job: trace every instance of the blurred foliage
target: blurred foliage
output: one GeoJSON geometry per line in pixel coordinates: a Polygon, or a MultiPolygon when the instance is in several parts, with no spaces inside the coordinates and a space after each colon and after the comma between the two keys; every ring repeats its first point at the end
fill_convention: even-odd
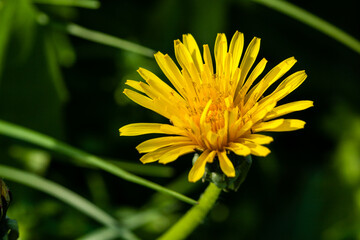
{"type": "MultiPolygon", "coordinates": [[[[130,102],[123,95],[124,82],[128,79],[141,80],[135,71],[142,66],[164,78],[154,59],[148,56],[152,49],[174,56],[172,40],[180,38],[183,33],[192,33],[200,44],[208,43],[212,48],[217,32],[225,32],[229,37],[237,30],[244,32],[246,44],[255,36],[263,38],[259,57],[265,57],[270,61],[267,70],[289,56],[294,56],[299,60],[293,71],[305,69],[309,77],[302,86],[285,100],[313,99],[316,107],[300,113],[293,113],[291,117],[305,119],[307,124],[303,131],[271,135],[276,139],[270,146],[272,152],[268,158],[254,158],[252,167],[238,192],[222,193],[218,204],[204,222],[189,239],[360,239],[360,80],[360,55],[313,28],[287,16],[249,0],[147,1],[103,1],[85,0],[0,0],[0,119],[15,123],[54,137],[80,149],[115,161],[123,159],[118,166],[141,175],[143,170],[133,170],[139,162],[135,146],[147,137],[122,138],[118,136],[118,128],[130,122],[164,122],[161,117],[130,102]],[[135,52],[143,45],[150,51],[142,55],[135,52]],[[125,51],[130,41],[133,51],[125,51]]],[[[57,183],[81,196],[112,215],[127,229],[133,232],[141,239],[154,239],[176,221],[189,206],[172,198],[115,177],[107,173],[80,165],[71,159],[20,141],[0,136],[0,163],[57,183]]],[[[6,181],[14,196],[7,215],[18,221],[21,239],[124,239],[126,235],[103,226],[74,208],[46,194],[15,182],[6,181]]],[[[329,22],[360,40],[358,12],[355,0],[344,4],[328,1],[294,1],[292,3],[329,22]]],[[[152,168],[146,178],[197,199],[205,186],[201,183],[191,184],[186,181],[186,175],[190,168],[192,156],[187,156],[159,170],[152,168]]]]}

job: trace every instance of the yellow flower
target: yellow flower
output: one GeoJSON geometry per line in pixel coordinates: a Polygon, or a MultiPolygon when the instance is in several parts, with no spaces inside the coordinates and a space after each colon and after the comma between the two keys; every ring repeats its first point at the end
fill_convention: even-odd
{"type": "Polygon", "coordinates": [[[258,156],[267,156],[271,151],[263,145],[273,141],[272,137],[259,134],[259,132],[276,132],[297,130],[303,128],[305,124],[303,120],[277,118],[289,113],[302,110],[314,106],[312,101],[303,100],[276,106],[278,102],[299,86],[307,77],[304,71],[298,71],[285,78],[272,93],[264,95],[267,89],[284,75],[296,62],[294,57],[288,58],[276,66],[255,84],[255,81],[264,70],[267,60],[263,59],[250,71],[257,57],[260,47],[260,38],[254,38],[248,46],[241,60],[244,44],[243,33],[235,32],[229,47],[225,34],[218,34],[215,43],[215,67],[212,59],[208,45],[203,45],[203,56],[193,36],[189,34],[183,35],[183,43],[179,40],[174,40],[175,55],[181,71],[170,57],[159,52],[155,54],[156,61],[174,88],[167,84],[150,71],[141,68],[137,71],[146,82],[129,80],[125,83],[137,91],[125,89],[124,93],[134,102],[159,114],[170,120],[170,124],[150,123],[138,123],[130,124],[120,128],[120,136],[131,136],[147,134],[167,134],[172,136],[159,137],[148,140],[135,147],[141,153],[147,153],[139,159],[144,163],[157,162],[165,164],[174,161],[182,155],[197,151],[202,152],[190,171],[188,179],[192,182],[199,180],[204,174],[206,163],[211,163],[217,158],[221,169],[226,176],[231,177],[235,176],[234,166],[228,156],[229,151],[241,156],[246,156],[250,154],[258,156]]]}

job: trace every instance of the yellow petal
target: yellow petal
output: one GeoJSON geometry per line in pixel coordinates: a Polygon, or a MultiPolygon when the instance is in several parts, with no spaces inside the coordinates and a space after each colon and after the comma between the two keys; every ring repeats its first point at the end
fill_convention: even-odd
{"type": "Polygon", "coordinates": [[[137,90],[138,91],[143,92],[143,90],[140,85],[140,83],[141,82],[132,80],[128,80],[124,83],[127,85],[137,90]]]}
{"type": "Polygon", "coordinates": [[[200,124],[201,126],[205,124],[205,121],[210,107],[212,103],[212,99],[210,99],[207,103],[201,115],[200,122],[200,124]]]}
{"type": "Polygon", "coordinates": [[[267,122],[262,122],[257,124],[252,127],[252,130],[254,133],[264,131],[268,131],[270,129],[274,129],[282,125],[284,121],[284,119],[278,119],[276,120],[275,120],[267,122]]]}
{"type": "Polygon", "coordinates": [[[242,127],[239,128],[241,129],[237,129],[236,125],[238,124],[236,123],[242,122],[242,119],[240,119],[235,123],[234,130],[236,134],[235,133],[235,138],[239,137],[248,132],[252,128],[253,124],[254,123],[250,120],[245,123],[242,127]]]}
{"type": "Polygon", "coordinates": [[[244,136],[244,140],[247,140],[257,144],[268,144],[272,142],[273,140],[273,138],[269,136],[257,134],[252,134],[250,135],[249,135],[245,137],[244,136]]]}
{"type": "Polygon", "coordinates": [[[196,146],[194,145],[188,145],[184,146],[178,146],[178,147],[166,152],[166,153],[159,158],[159,163],[166,164],[170,162],[174,161],[181,156],[195,151],[196,146]]]}
{"type": "Polygon", "coordinates": [[[294,57],[291,57],[283,61],[276,66],[269,72],[268,77],[265,76],[263,81],[262,79],[262,81],[263,85],[260,93],[258,98],[260,98],[267,89],[275,82],[279,79],[287,72],[292,68],[297,61],[294,57]]]}
{"type": "Polygon", "coordinates": [[[218,152],[217,154],[219,161],[221,170],[224,172],[226,176],[231,177],[235,177],[235,170],[233,165],[229,158],[228,159],[227,155],[225,151],[221,152],[218,152]]]}
{"type": "MultiPolygon", "coordinates": [[[[271,103],[267,103],[261,106],[256,107],[256,111],[253,113],[251,118],[254,124],[255,124],[263,119],[269,112],[273,110],[276,105],[276,102],[269,102],[271,103]]],[[[251,111],[252,110],[248,111],[251,112],[251,111]]]]}
{"type": "Polygon", "coordinates": [[[298,101],[289,103],[279,106],[275,108],[270,112],[267,115],[264,119],[264,120],[268,120],[276,118],[280,116],[282,116],[292,112],[304,110],[308,108],[313,106],[313,101],[305,100],[301,101],[298,101]]]}
{"type": "Polygon", "coordinates": [[[252,41],[250,43],[247,48],[240,66],[241,74],[239,84],[243,84],[246,77],[248,73],[256,59],[260,49],[260,43],[261,39],[260,38],[254,37],[252,41]]]}
{"type": "Polygon", "coordinates": [[[243,49],[244,41],[244,37],[243,33],[236,31],[230,43],[229,49],[229,53],[231,53],[233,57],[232,70],[233,73],[237,67],[238,68],[242,53],[243,49]]]}
{"type": "Polygon", "coordinates": [[[160,52],[159,52],[154,55],[154,56],[159,66],[163,72],[178,92],[184,97],[186,96],[182,85],[182,76],[180,72],[180,71],[176,65],[168,55],[165,55],[160,52]]]}
{"type": "Polygon", "coordinates": [[[124,89],[124,94],[130,99],[139,105],[149,109],[160,114],[161,115],[168,118],[170,117],[169,114],[163,106],[160,106],[156,104],[154,104],[154,101],[150,98],[144,95],[134,91],[128,89],[124,89]]]}
{"type": "Polygon", "coordinates": [[[167,148],[165,148],[159,149],[153,152],[150,152],[144,155],[140,158],[140,161],[144,164],[153,162],[158,161],[158,159],[168,151],[169,151],[169,147],[167,148]]]}
{"type": "Polygon", "coordinates": [[[285,97],[293,91],[303,83],[307,77],[305,71],[299,71],[287,77],[282,83],[281,81],[280,85],[274,90],[274,92],[262,99],[260,102],[265,101],[270,98],[271,98],[275,101],[279,101],[285,97]]]}
{"type": "Polygon", "coordinates": [[[218,74],[222,74],[223,72],[227,50],[227,40],[225,34],[221,33],[220,35],[220,32],[217,36],[215,43],[214,50],[215,59],[216,67],[216,71],[218,74]]]}
{"type": "Polygon", "coordinates": [[[203,47],[203,56],[205,64],[208,68],[209,72],[210,70],[210,75],[212,75],[214,73],[212,60],[210,50],[208,45],[206,44],[204,44],[203,47]]]}
{"type": "Polygon", "coordinates": [[[226,55],[223,72],[224,72],[224,77],[222,81],[222,85],[223,85],[222,89],[224,92],[228,92],[228,90],[230,87],[231,76],[233,75],[232,68],[231,70],[232,62],[233,62],[232,55],[229,53],[226,54],[226,55]]]}
{"type": "Polygon", "coordinates": [[[243,99],[253,83],[259,76],[263,71],[264,70],[267,63],[267,61],[264,57],[257,65],[251,73],[249,77],[242,86],[242,84],[238,84],[236,90],[234,94],[235,98],[234,102],[237,104],[238,104],[241,99],[243,99]]]}
{"type": "Polygon", "coordinates": [[[195,145],[191,145],[185,144],[187,145],[179,145],[164,147],[148,153],[144,155],[140,158],[140,160],[143,164],[158,161],[165,164],[165,163],[176,160],[178,157],[184,154],[191,152],[193,152],[196,146],[195,145]]]}
{"type": "Polygon", "coordinates": [[[204,139],[206,144],[209,149],[212,149],[217,148],[218,138],[219,138],[217,133],[214,132],[210,130],[211,129],[211,125],[210,127],[208,123],[209,128],[207,131],[203,131],[206,133],[205,139],[204,139]]]}
{"type": "Polygon", "coordinates": [[[305,121],[300,120],[296,119],[285,119],[282,125],[276,128],[275,128],[268,131],[276,132],[289,131],[293,131],[304,128],[305,124],[306,124],[305,121]]]}
{"type": "Polygon", "coordinates": [[[119,129],[120,132],[120,136],[135,136],[147,134],[155,134],[153,133],[160,134],[180,134],[184,131],[174,126],[166,124],[152,123],[132,123],[134,124],[129,124],[124,126],[119,129]]]}
{"type": "MultiPolygon", "coordinates": [[[[187,48],[179,40],[175,40],[177,41],[174,41],[175,47],[175,55],[178,62],[184,71],[188,71],[187,72],[191,77],[191,81],[196,82],[194,83],[200,84],[200,77],[199,72],[196,68],[192,58],[187,48]]],[[[192,87],[192,84],[190,84],[190,87],[192,87]]]]}
{"type": "Polygon", "coordinates": [[[206,163],[211,159],[211,161],[214,157],[216,153],[215,151],[207,150],[205,150],[199,157],[195,162],[189,173],[188,178],[189,181],[191,182],[195,182],[197,181],[204,175],[206,163]]]}
{"type": "Polygon", "coordinates": [[[252,155],[264,157],[268,155],[271,151],[267,148],[261,145],[250,142],[245,142],[245,144],[251,151],[251,153],[252,155]]]}
{"type": "Polygon", "coordinates": [[[198,71],[199,72],[201,72],[203,69],[203,63],[200,51],[195,39],[194,38],[191,34],[184,34],[183,37],[183,42],[186,47],[188,50],[191,56],[192,57],[198,71]]]}
{"type": "Polygon", "coordinates": [[[276,66],[269,72],[266,75],[256,86],[254,86],[246,96],[245,101],[258,101],[259,98],[263,96],[264,92],[276,81],[286,73],[297,61],[294,57],[292,57],[283,61],[276,66]]]}
{"type": "Polygon", "coordinates": [[[289,131],[293,131],[304,128],[305,122],[301,120],[293,119],[278,119],[269,122],[265,122],[261,123],[259,128],[256,128],[252,130],[255,132],[263,131],[276,132],[289,131]]]}
{"type": "Polygon", "coordinates": [[[186,144],[191,144],[191,140],[187,137],[181,136],[172,136],[170,137],[164,137],[154,138],[143,142],[136,147],[136,148],[139,152],[140,153],[151,152],[157,150],[157,149],[173,145],[186,144]]]}
{"type": "Polygon", "coordinates": [[[236,154],[240,156],[246,156],[250,154],[251,152],[250,150],[246,145],[239,143],[232,142],[232,144],[231,142],[227,148],[229,150],[230,150],[236,154]]]}
{"type": "Polygon", "coordinates": [[[154,88],[163,95],[171,98],[172,96],[178,100],[179,101],[184,99],[180,97],[180,96],[174,89],[169,86],[154,74],[151,72],[143,68],[139,68],[138,71],[138,72],[141,76],[149,85],[150,86],[154,88]]]}

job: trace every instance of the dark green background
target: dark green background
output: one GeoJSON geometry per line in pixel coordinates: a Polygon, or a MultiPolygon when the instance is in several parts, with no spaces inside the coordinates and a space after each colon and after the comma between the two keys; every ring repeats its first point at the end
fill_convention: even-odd
{"type": "MultiPolygon", "coordinates": [[[[128,79],[141,80],[135,71],[140,67],[144,67],[163,77],[154,59],[68,35],[60,26],[70,21],[87,28],[119,37],[174,56],[173,41],[185,33],[192,33],[199,45],[209,43],[212,50],[217,32],[225,32],[229,41],[236,30],[244,33],[247,45],[254,35],[262,39],[259,61],[264,56],[268,61],[267,71],[286,58],[295,56],[298,62],[290,72],[305,69],[308,75],[307,81],[283,101],[314,100],[315,107],[289,116],[307,121],[304,131],[271,134],[275,140],[270,146],[272,152],[267,158],[256,158],[245,182],[237,193],[222,193],[216,207],[189,239],[360,239],[360,118],[359,111],[360,67],[359,54],[316,30],[284,15],[254,2],[237,0],[218,1],[214,0],[180,1],[103,1],[97,10],[35,4],[27,0],[14,0],[17,4],[7,4],[7,8],[0,9],[0,118],[52,136],[93,154],[137,163],[140,156],[134,147],[147,137],[118,137],[118,128],[130,122],[167,122],[163,118],[130,102],[123,95],[124,82],[128,79]],[[35,18],[40,11],[50,16],[50,24],[40,25],[35,18]]],[[[154,191],[125,181],[103,172],[74,165],[72,160],[38,149],[34,146],[0,136],[0,162],[41,175],[73,190],[124,221],[136,213],[143,211],[154,191]]],[[[47,195],[12,182],[7,182],[14,196],[8,215],[18,220],[22,239],[75,239],[101,226],[78,211],[47,195]]],[[[355,1],[340,2],[322,1],[290,1],[295,4],[326,20],[360,40],[358,9],[355,1]]],[[[134,230],[142,239],[153,239],[186,210],[188,205],[174,201],[159,218],[134,230]]],[[[146,177],[165,186],[188,172],[191,166],[191,156],[185,156],[170,164],[175,173],[170,178],[146,177]]],[[[183,180],[183,187],[193,187],[185,194],[198,199],[206,184],[190,184],[183,180]]]]}

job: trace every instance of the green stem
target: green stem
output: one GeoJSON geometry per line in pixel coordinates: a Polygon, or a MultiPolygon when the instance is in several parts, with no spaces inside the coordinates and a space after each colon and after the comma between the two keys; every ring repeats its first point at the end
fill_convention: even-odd
{"type": "Polygon", "coordinates": [[[181,219],[159,238],[159,240],[179,240],[184,239],[190,235],[194,230],[203,220],[207,214],[212,208],[217,199],[221,192],[221,189],[211,182],[199,200],[198,205],[193,206],[181,219]]]}
{"type": "Polygon", "coordinates": [[[60,141],[45,135],[23,127],[1,120],[0,121],[0,134],[25,141],[54,151],[68,156],[75,159],[79,161],[101,169],[113,174],[123,179],[155,190],[163,193],[168,194],[178,199],[193,205],[197,203],[196,201],[179,193],[147,180],[130,173],[98,157],[85,152],[68,145],[60,141]]]}

